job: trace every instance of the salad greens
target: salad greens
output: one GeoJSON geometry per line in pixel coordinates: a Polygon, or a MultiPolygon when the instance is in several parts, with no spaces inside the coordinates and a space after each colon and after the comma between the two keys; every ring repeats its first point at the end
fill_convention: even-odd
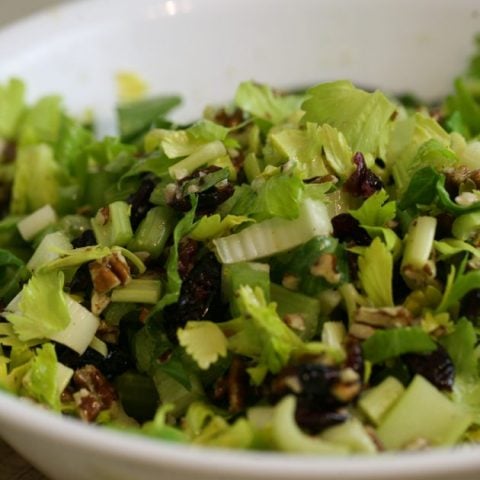
{"type": "Polygon", "coordinates": [[[27,105],[24,84],[15,78],[0,86],[0,388],[79,419],[169,441],[221,447],[332,455],[424,448],[480,441],[480,87],[479,53],[442,104],[416,107],[379,91],[367,92],[346,81],[322,83],[299,94],[280,93],[268,86],[244,81],[228,106],[206,108],[203,118],[189,125],[177,125],[166,118],[181,100],[173,96],[124,102],[117,106],[119,137],[96,138],[92,126],[68,116],[58,96],[49,96],[27,105]]]}

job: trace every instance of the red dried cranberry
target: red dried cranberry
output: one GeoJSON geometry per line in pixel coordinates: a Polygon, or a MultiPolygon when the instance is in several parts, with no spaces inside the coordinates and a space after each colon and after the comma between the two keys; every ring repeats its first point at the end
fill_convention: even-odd
{"type": "Polygon", "coordinates": [[[343,188],[346,191],[352,195],[358,197],[368,198],[377,191],[383,189],[383,184],[380,178],[367,168],[363,154],[358,152],[354,155],[353,159],[356,169],[346,181],[343,188]]]}

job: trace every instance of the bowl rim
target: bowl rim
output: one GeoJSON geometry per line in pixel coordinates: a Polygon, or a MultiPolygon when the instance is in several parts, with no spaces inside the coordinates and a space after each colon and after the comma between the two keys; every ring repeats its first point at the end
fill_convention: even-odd
{"type": "Polygon", "coordinates": [[[224,449],[177,443],[84,423],[74,418],[59,415],[25,398],[21,398],[7,392],[0,391],[0,420],[5,425],[41,436],[43,441],[60,442],[65,446],[115,457],[121,456],[128,461],[159,467],[168,467],[192,473],[198,472],[215,474],[232,472],[246,476],[261,473],[268,478],[291,479],[293,475],[299,479],[312,479],[322,475],[337,475],[341,472],[342,478],[346,480],[367,477],[372,480],[384,479],[386,474],[393,480],[407,477],[418,478],[423,474],[436,475],[441,479],[447,473],[466,474],[480,471],[480,446],[466,445],[453,448],[435,448],[427,451],[386,453],[370,456],[360,454],[348,456],[318,456],[277,452],[224,449]]]}
{"type": "MultiPolygon", "coordinates": [[[[390,479],[418,478],[424,475],[437,475],[440,479],[452,473],[457,475],[480,472],[480,446],[464,445],[453,448],[438,448],[421,452],[383,453],[375,456],[355,455],[343,457],[319,456],[273,452],[231,450],[174,443],[97,426],[88,425],[78,420],[49,411],[27,399],[18,397],[0,390],[0,423],[9,427],[11,431],[31,432],[45,440],[53,443],[61,441],[63,445],[114,457],[119,455],[133,463],[144,463],[151,466],[168,467],[194,474],[200,470],[205,474],[234,473],[245,477],[262,475],[269,478],[286,479],[316,479],[321,475],[341,476],[345,480],[363,478],[374,480],[384,479],[387,474],[390,479]]],[[[98,10],[113,4],[113,0],[78,0],[67,4],[52,6],[2,28],[0,32],[0,44],[4,44],[30,30],[43,31],[45,24],[54,27],[47,32],[47,37],[54,36],[58,27],[55,15],[60,13],[72,19],[90,5],[98,10]]],[[[196,3],[214,3],[214,0],[188,0],[192,5],[196,3]]],[[[173,0],[158,0],[163,4],[173,0]]],[[[7,431],[7,442],[10,435],[7,431]]],[[[153,4],[155,0],[147,0],[153,4]]]]}

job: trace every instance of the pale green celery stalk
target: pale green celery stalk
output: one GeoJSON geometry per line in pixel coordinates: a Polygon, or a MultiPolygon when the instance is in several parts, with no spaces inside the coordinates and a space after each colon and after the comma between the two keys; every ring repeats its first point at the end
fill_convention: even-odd
{"type": "Polygon", "coordinates": [[[480,211],[476,211],[459,216],[456,218],[452,225],[452,233],[455,238],[462,240],[467,240],[475,235],[480,229],[480,211]]]}
{"type": "Polygon", "coordinates": [[[437,222],[436,218],[427,216],[415,218],[410,225],[406,238],[406,242],[403,256],[401,264],[401,273],[408,286],[413,289],[423,286],[428,283],[435,277],[436,269],[435,264],[430,258],[434,243],[435,233],[437,222]]]}
{"type": "Polygon", "coordinates": [[[224,265],[222,269],[222,292],[225,300],[229,302],[230,306],[230,311],[233,317],[240,315],[239,301],[237,293],[240,287],[247,285],[253,288],[260,287],[264,293],[267,303],[270,298],[270,280],[269,276],[270,272],[269,265],[265,263],[247,262],[240,262],[238,263],[224,265]]]}
{"type": "Polygon", "coordinates": [[[168,238],[173,230],[175,222],[175,214],[168,206],[158,206],[149,210],[147,214],[138,227],[132,239],[127,246],[129,250],[135,252],[141,252],[145,251],[149,253],[151,257],[156,258],[162,253],[168,238]]]}
{"type": "Polygon", "coordinates": [[[61,256],[61,252],[72,250],[73,247],[67,236],[63,233],[59,231],[45,235],[27,264],[27,268],[31,271],[36,270],[52,261],[57,259],[61,256]]]}
{"type": "Polygon", "coordinates": [[[271,300],[277,304],[277,311],[279,315],[298,335],[302,340],[306,341],[311,340],[317,331],[319,315],[320,315],[320,300],[310,297],[300,293],[289,290],[279,285],[271,284],[270,289],[271,300]]]}
{"type": "Polygon", "coordinates": [[[243,166],[244,171],[248,181],[250,183],[257,177],[261,174],[261,169],[260,162],[257,156],[253,152],[249,152],[246,157],[243,166]]]}
{"type": "Polygon", "coordinates": [[[131,239],[133,235],[130,219],[130,206],[125,202],[121,201],[117,201],[110,204],[106,207],[99,210],[96,215],[92,220],[92,227],[94,231],[96,239],[99,245],[110,247],[115,245],[120,246],[125,246],[131,239]]]}
{"type": "Polygon", "coordinates": [[[193,153],[169,168],[169,173],[172,178],[179,180],[189,175],[195,170],[205,164],[227,154],[226,148],[222,142],[218,140],[216,140],[200,147],[193,153]]]}
{"type": "Polygon", "coordinates": [[[23,239],[27,241],[31,240],[41,231],[47,227],[57,222],[58,219],[55,210],[48,204],[47,204],[29,215],[18,222],[17,227],[23,239]]]}
{"type": "Polygon", "coordinates": [[[156,304],[159,300],[161,296],[161,284],[160,280],[146,279],[133,279],[126,285],[117,287],[112,290],[111,300],[112,302],[133,303],[131,302],[137,303],[156,304]]]}
{"type": "Polygon", "coordinates": [[[319,235],[328,235],[333,231],[326,206],[322,203],[311,199],[306,199],[300,207],[300,212],[298,218],[291,220],[280,218],[272,218],[252,225],[235,234],[213,240],[218,255],[222,263],[227,264],[264,258],[298,246],[319,235]]]}

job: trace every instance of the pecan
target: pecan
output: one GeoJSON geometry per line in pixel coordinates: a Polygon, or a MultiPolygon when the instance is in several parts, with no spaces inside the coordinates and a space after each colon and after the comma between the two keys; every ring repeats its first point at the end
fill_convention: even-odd
{"type": "Polygon", "coordinates": [[[237,413],[242,411],[245,407],[248,394],[249,381],[244,361],[239,357],[237,356],[233,358],[227,377],[227,382],[229,405],[229,411],[232,413],[237,413]]]}
{"type": "Polygon", "coordinates": [[[93,290],[91,298],[91,312],[95,315],[100,315],[110,303],[111,299],[106,293],[99,293],[93,290]]]}
{"type": "Polygon", "coordinates": [[[84,420],[90,422],[94,420],[102,410],[109,409],[117,399],[116,393],[113,387],[99,370],[94,365],[86,365],[75,371],[73,378],[73,384],[79,389],[73,396],[79,412],[80,417],[84,420]]]}
{"type": "Polygon", "coordinates": [[[291,328],[299,332],[305,331],[306,326],[305,324],[305,320],[302,314],[300,313],[287,313],[289,314],[285,314],[282,318],[283,322],[291,328]]]}
{"type": "Polygon", "coordinates": [[[336,256],[330,253],[326,253],[319,256],[317,260],[314,262],[310,268],[310,272],[313,276],[318,277],[322,277],[328,282],[332,284],[337,284],[340,280],[340,275],[336,269],[336,256]]]}
{"type": "Polygon", "coordinates": [[[290,290],[296,291],[299,287],[300,282],[300,278],[298,276],[291,274],[287,273],[283,276],[282,281],[282,286],[290,290]]]}
{"type": "Polygon", "coordinates": [[[377,329],[391,328],[407,326],[413,325],[415,320],[409,310],[402,306],[375,308],[371,307],[359,307],[356,312],[354,320],[350,327],[349,332],[351,336],[361,339],[365,339],[374,334],[377,329]]]}
{"type": "Polygon", "coordinates": [[[90,273],[95,291],[101,294],[106,293],[120,285],[125,285],[131,280],[129,265],[121,253],[115,252],[108,256],[90,263],[89,266],[90,273]]]}

